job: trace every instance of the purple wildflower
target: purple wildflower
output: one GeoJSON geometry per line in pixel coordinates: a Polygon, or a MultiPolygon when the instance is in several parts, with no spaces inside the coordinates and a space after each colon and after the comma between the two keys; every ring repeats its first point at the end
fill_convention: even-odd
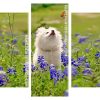
{"type": "Polygon", "coordinates": [[[64,53],[66,52],[62,52],[61,55],[61,61],[65,67],[66,66],[68,65],[68,56],[64,53]]]}
{"type": "Polygon", "coordinates": [[[8,78],[5,72],[4,71],[0,71],[0,86],[6,85],[8,80],[8,78]]]}
{"type": "Polygon", "coordinates": [[[31,66],[31,70],[32,72],[35,71],[36,67],[32,64],[31,66]]]}
{"type": "Polygon", "coordinates": [[[64,74],[64,76],[68,76],[68,68],[65,68],[63,72],[64,74]]]}
{"type": "Polygon", "coordinates": [[[3,67],[1,65],[0,67],[0,71],[3,71],[3,67]]]}
{"type": "Polygon", "coordinates": [[[24,65],[23,70],[23,72],[27,72],[29,69],[29,65],[27,61],[24,65]]]}
{"type": "Polygon", "coordinates": [[[45,69],[48,65],[46,61],[44,61],[40,63],[40,67],[41,69],[45,69]]]}
{"type": "Polygon", "coordinates": [[[41,69],[45,69],[48,65],[47,60],[46,62],[43,56],[38,56],[38,64],[39,64],[41,69]]]}
{"type": "Polygon", "coordinates": [[[12,74],[16,74],[16,69],[13,67],[11,67],[7,69],[7,73],[12,74]]]}
{"type": "Polygon", "coordinates": [[[64,72],[63,74],[62,70],[58,70],[57,73],[57,79],[59,80],[63,78],[64,76],[64,72]]]}
{"type": "Polygon", "coordinates": [[[98,87],[100,87],[100,83],[99,83],[95,85],[98,87]]]}
{"type": "Polygon", "coordinates": [[[98,40],[95,40],[95,42],[100,42],[100,39],[96,39],[98,40]]]}
{"type": "Polygon", "coordinates": [[[83,56],[82,56],[78,58],[78,62],[83,63],[81,62],[85,61],[86,58],[83,56]]]}
{"type": "Polygon", "coordinates": [[[91,75],[92,74],[92,70],[89,68],[85,68],[83,72],[82,71],[83,75],[91,75]]]}
{"type": "Polygon", "coordinates": [[[38,56],[38,63],[40,63],[44,61],[44,57],[42,56],[38,56]]]}
{"type": "Polygon", "coordinates": [[[96,58],[100,58],[100,52],[97,52],[95,55],[96,58]]]}
{"type": "Polygon", "coordinates": [[[89,49],[87,47],[85,50],[86,53],[89,53],[89,49]]]}
{"type": "Polygon", "coordinates": [[[67,52],[67,44],[64,40],[63,42],[63,46],[62,47],[64,52],[67,52]]]}
{"type": "Polygon", "coordinates": [[[13,39],[12,42],[12,44],[16,44],[17,43],[17,39],[13,39]]]}
{"type": "Polygon", "coordinates": [[[78,87],[78,85],[74,85],[73,87],[78,87]]]}
{"type": "Polygon", "coordinates": [[[74,67],[72,67],[72,76],[76,76],[78,73],[77,69],[74,67]]]}
{"type": "Polygon", "coordinates": [[[64,96],[68,96],[68,92],[67,89],[64,93],[64,96]]]}
{"type": "Polygon", "coordinates": [[[76,67],[79,67],[80,65],[80,63],[79,62],[74,60],[73,62],[72,60],[72,65],[76,67]]]}
{"type": "Polygon", "coordinates": [[[52,63],[50,66],[50,79],[53,79],[56,75],[57,72],[54,65],[52,63]]]}
{"type": "Polygon", "coordinates": [[[85,66],[86,68],[90,68],[90,64],[87,62],[86,61],[85,66]]]}
{"type": "Polygon", "coordinates": [[[78,43],[84,43],[87,39],[87,37],[83,36],[81,36],[78,41],[78,43]]]}

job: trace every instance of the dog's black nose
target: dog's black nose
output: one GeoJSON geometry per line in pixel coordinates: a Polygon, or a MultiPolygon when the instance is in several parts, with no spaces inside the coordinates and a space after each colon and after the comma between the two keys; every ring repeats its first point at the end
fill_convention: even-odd
{"type": "Polygon", "coordinates": [[[49,35],[55,35],[55,31],[53,30],[51,30],[51,34],[49,35]]]}

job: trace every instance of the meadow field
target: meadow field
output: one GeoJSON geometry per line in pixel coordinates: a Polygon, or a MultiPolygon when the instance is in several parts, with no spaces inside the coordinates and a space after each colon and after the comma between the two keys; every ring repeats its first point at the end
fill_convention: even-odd
{"type": "MultiPolygon", "coordinates": [[[[56,79],[50,74],[52,73],[50,69],[49,70],[49,66],[43,66],[47,68],[43,69],[45,68],[40,68],[40,66],[39,65],[37,70],[37,66],[32,65],[31,71],[32,69],[31,78],[31,92],[32,90],[31,95],[34,96],[68,96],[68,71],[67,67],[68,63],[68,59],[67,52],[66,52],[61,56],[65,57],[66,61],[67,61],[64,66],[62,62],[62,70],[59,71],[59,73],[58,72],[58,70],[56,69],[52,70],[54,71],[58,73],[58,76],[55,78],[59,78],[57,79],[56,79]]],[[[64,19],[65,18],[61,17],[61,14],[64,10],[64,4],[42,4],[44,5],[40,4],[36,4],[38,5],[33,5],[31,6],[32,14],[31,13],[32,17],[32,22],[31,26],[32,30],[32,59],[33,61],[33,57],[35,46],[34,48],[35,35],[35,31],[36,31],[38,27],[45,25],[57,28],[62,34],[63,39],[65,38],[64,27],[65,27],[64,24],[64,19]]],[[[65,49],[66,48],[69,46],[65,45],[65,49]]],[[[42,60],[40,57],[40,61],[42,60]]],[[[67,44],[67,40],[66,43],[64,44],[67,44]]],[[[67,36],[67,33],[66,34],[67,36]]]]}
{"type": "Polygon", "coordinates": [[[100,87],[100,27],[100,14],[98,13],[73,13],[72,16],[72,87],[100,87]]]}
{"type": "Polygon", "coordinates": [[[27,13],[0,13],[0,87],[25,87],[27,82],[26,81],[26,69],[27,69],[26,67],[28,66],[25,58],[25,35],[27,35],[28,28],[27,27],[28,17],[27,13]]]}

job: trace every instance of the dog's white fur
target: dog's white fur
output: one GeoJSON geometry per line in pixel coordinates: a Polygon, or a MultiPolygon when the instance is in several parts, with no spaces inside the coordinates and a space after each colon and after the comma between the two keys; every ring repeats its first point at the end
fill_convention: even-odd
{"type": "Polygon", "coordinates": [[[62,45],[62,37],[59,31],[56,29],[52,27],[49,27],[47,30],[45,27],[41,27],[37,29],[36,33],[35,48],[36,48],[35,51],[33,58],[33,64],[36,65],[37,63],[38,56],[42,56],[40,55],[44,56],[45,60],[49,63],[47,64],[54,64],[56,66],[60,66],[61,64],[61,59],[62,45]],[[54,30],[55,35],[51,35],[52,30],[54,30]]]}

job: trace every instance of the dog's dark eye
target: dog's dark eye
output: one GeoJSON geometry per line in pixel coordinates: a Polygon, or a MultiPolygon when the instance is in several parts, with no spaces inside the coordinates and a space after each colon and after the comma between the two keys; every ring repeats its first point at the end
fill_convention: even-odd
{"type": "Polygon", "coordinates": [[[46,32],[47,35],[49,32],[46,32]]]}

